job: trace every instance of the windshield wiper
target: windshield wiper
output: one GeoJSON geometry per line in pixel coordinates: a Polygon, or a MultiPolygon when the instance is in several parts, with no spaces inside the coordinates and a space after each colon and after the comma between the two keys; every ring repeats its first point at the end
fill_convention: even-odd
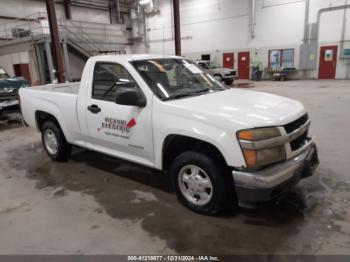
{"type": "Polygon", "coordinates": [[[205,93],[210,91],[210,89],[208,88],[205,89],[197,91],[195,91],[196,94],[200,94],[205,93]]]}
{"type": "Polygon", "coordinates": [[[169,97],[170,98],[164,99],[166,100],[173,99],[182,98],[180,97],[195,96],[200,95],[200,94],[208,92],[210,89],[208,88],[206,89],[201,90],[197,91],[193,91],[184,93],[177,94],[169,97]]]}

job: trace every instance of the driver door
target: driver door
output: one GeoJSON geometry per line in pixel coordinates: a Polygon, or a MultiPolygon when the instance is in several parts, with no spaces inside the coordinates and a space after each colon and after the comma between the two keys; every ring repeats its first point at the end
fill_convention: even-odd
{"type": "Polygon", "coordinates": [[[127,82],[136,84],[132,88],[137,88],[139,92],[142,92],[128,71],[120,64],[108,62],[97,62],[95,66],[91,93],[87,99],[86,117],[88,128],[88,140],[94,149],[105,153],[123,158],[132,159],[143,164],[152,165],[153,161],[153,141],[152,136],[151,101],[147,101],[147,106],[142,108],[135,106],[115,104],[115,93],[120,83],[127,82]]]}

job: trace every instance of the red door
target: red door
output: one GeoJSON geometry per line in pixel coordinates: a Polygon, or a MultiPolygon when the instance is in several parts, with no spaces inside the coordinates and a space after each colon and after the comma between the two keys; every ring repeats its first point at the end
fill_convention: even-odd
{"type": "Polygon", "coordinates": [[[234,54],[232,53],[224,53],[223,56],[223,66],[224,68],[228,68],[233,69],[234,67],[234,54]]]}
{"type": "Polygon", "coordinates": [[[14,64],[14,70],[15,76],[21,76],[25,78],[25,79],[31,83],[31,77],[30,73],[29,64],[14,64]]]}
{"type": "Polygon", "coordinates": [[[320,53],[319,74],[319,79],[334,79],[335,77],[336,70],[337,52],[337,46],[324,46],[320,47],[320,53]]]}
{"type": "Polygon", "coordinates": [[[239,52],[238,55],[238,75],[239,79],[249,79],[249,75],[250,57],[250,53],[248,52],[239,52]]]}

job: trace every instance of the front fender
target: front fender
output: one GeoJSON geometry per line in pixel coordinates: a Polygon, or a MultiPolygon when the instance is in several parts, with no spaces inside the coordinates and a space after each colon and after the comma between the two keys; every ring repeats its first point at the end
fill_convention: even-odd
{"type": "Polygon", "coordinates": [[[157,121],[154,125],[155,149],[155,164],[157,168],[162,169],[163,151],[164,142],[169,135],[179,135],[194,138],[208,143],[216,147],[221,153],[229,166],[237,167],[244,166],[245,162],[239,145],[236,139],[235,134],[222,129],[210,124],[172,115],[169,120],[169,115],[161,113],[157,115],[157,121]]]}

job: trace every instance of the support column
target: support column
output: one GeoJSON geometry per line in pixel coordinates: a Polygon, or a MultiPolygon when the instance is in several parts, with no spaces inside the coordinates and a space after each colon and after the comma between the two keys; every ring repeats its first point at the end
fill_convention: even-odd
{"type": "Polygon", "coordinates": [[[256,16],[256,0],[251,0],[251,19],[250,17],[251,21],[250,21],[251,23],[251,38],[255,38],[255,32],[256,16]]]}
{"type": "Polygon", "coordinates": [[[55,61],[56,71],[57,78],[59,83],[64,83],[65,81],[64,72],[63,61],[60,44],[59,35],[56,16],[55,7],[55,1],[53,0],[46,0],[47,11],[51,37],[53,49],[53,53],[55,61]]]}
{"type": "Polygon", "coordinates": [[[67,43],[67,39],[65,39],[65,41],[63,43],[63,53],[65,65],[65,70],[66,68],[65,73],[66,73],[65,76],[66,80],[70,81],[71,79],[69,72],[70,72],[69,69],[69,59],[67,43]]]}
{"type": "Polygon", "coordinates": [[[181,56],[181,42],[180,23],[180,15],[179,0],[173,0],[173,4],[174,20],[175,41],[175,54],[179,56],[181,56]]]}
{"type": "Polygon", "coordinates": [[[72,1],[68,0],[64,0],[63,4],[64,4],[65,15],[66,19],[71,19],[71,4],[70,2],[72,1]]]}
{"type": "Polygon", "coordinates": [[[54,71],[54,69],[52,55],[50,43],[51,42],[45,41],[45,49],[47,62],[49,74],[50,82],[51,84],[55,78],[54,71]]]}
{"type": "Polygon", "coordinates": [[[43,50],[43,45],[40,44],[35,42],[34,45],[34,49],[36,57],[36,64],[37,66],[40,83],[42,85],[46,84],[46,80],[44,68],[43,50]]]}

